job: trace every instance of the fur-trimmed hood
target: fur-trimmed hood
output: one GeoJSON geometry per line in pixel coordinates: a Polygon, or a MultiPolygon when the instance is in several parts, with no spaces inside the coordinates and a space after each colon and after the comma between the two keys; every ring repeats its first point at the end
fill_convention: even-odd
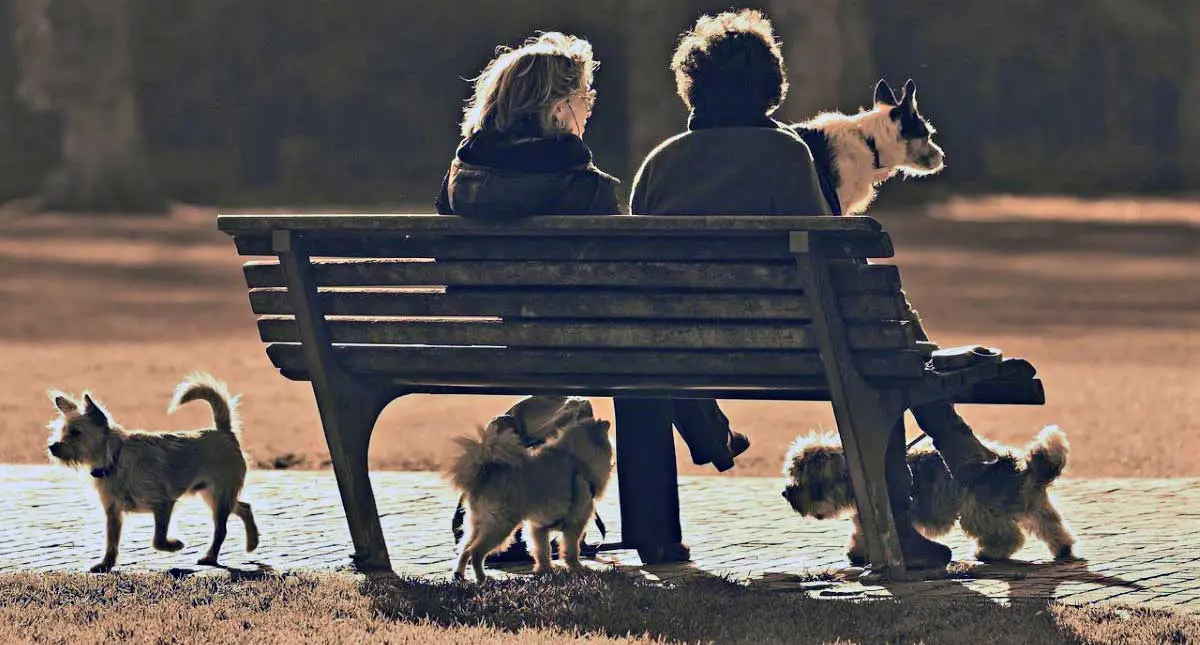
{"type": "Polygon", "coordinates": [[[616,194],[618,180],[595,167],[590,149],[579,137],[568,134],[546,137],[519,133],[501,133],[483,131],[461,141],[453,161],[443,180],[436,204],[439,213],[490,221],[506,221],[536,214],[618,214],[620,209],[616,194]]]}

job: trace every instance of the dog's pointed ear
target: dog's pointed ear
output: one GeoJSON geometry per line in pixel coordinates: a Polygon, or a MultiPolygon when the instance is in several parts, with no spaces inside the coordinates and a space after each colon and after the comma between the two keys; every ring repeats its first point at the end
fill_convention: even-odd
{"type": "Polygon", "coordinates": [[[880,79],[875,87],[874,94],[874,104],[882,104],[890,106],[897,106],[898,102],[890,86],[885,79],[880,79]]]}
{"type": "Polygon", "coordinates": [[[83,412],[91,422],[101,427],[108,427],[109,423],[108,417],[104,410],[91,398],[90,393],[85,393],[84,398],[85,407],[83,412]]]}
{"type": "Polygon", "coordinates": [[[916,89],[915,83],[912,79],[908,79],[904,85],[900,102],[900,106],[911,112],[917,112],[916,89]]]}
{"type": "Polygon", "coordinates": [[[78,411],[78,404],[64,393],[57,390],[49,390],[47,393],[48,397],[59,411],[65,414],[71,414],[78,411]]]}

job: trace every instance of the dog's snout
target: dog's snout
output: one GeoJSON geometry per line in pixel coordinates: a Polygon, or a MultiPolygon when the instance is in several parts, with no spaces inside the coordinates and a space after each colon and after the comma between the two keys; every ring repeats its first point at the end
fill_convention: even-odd
{"type": "Polygon", "coordinates": [[[48,449],[49,449],[50,454],[58,458],[62,449],[62,444],[58,442],[49,445],[48,449]]]}

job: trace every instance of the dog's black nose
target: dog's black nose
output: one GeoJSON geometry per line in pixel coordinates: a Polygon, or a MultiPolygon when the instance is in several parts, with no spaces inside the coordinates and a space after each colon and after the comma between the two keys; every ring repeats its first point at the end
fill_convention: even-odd
{"type": "Polygon", "coordinates": [[[59,453],[61,450],[61,443],[57,443],[50,444],[49,449],[50,453],[55,456],[60,456],[59,453]]]}

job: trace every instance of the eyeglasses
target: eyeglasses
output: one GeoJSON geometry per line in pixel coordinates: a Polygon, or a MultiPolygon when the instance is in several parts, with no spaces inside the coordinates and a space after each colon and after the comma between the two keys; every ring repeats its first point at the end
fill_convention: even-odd
{"type": "Polygon", "coordinates": [[[578,94],[583,97],[584,103],[588,111],[592,111],[596,102],[597,94],[596,89],[590,89],[585,92],[579,92],[578,94]]]}

